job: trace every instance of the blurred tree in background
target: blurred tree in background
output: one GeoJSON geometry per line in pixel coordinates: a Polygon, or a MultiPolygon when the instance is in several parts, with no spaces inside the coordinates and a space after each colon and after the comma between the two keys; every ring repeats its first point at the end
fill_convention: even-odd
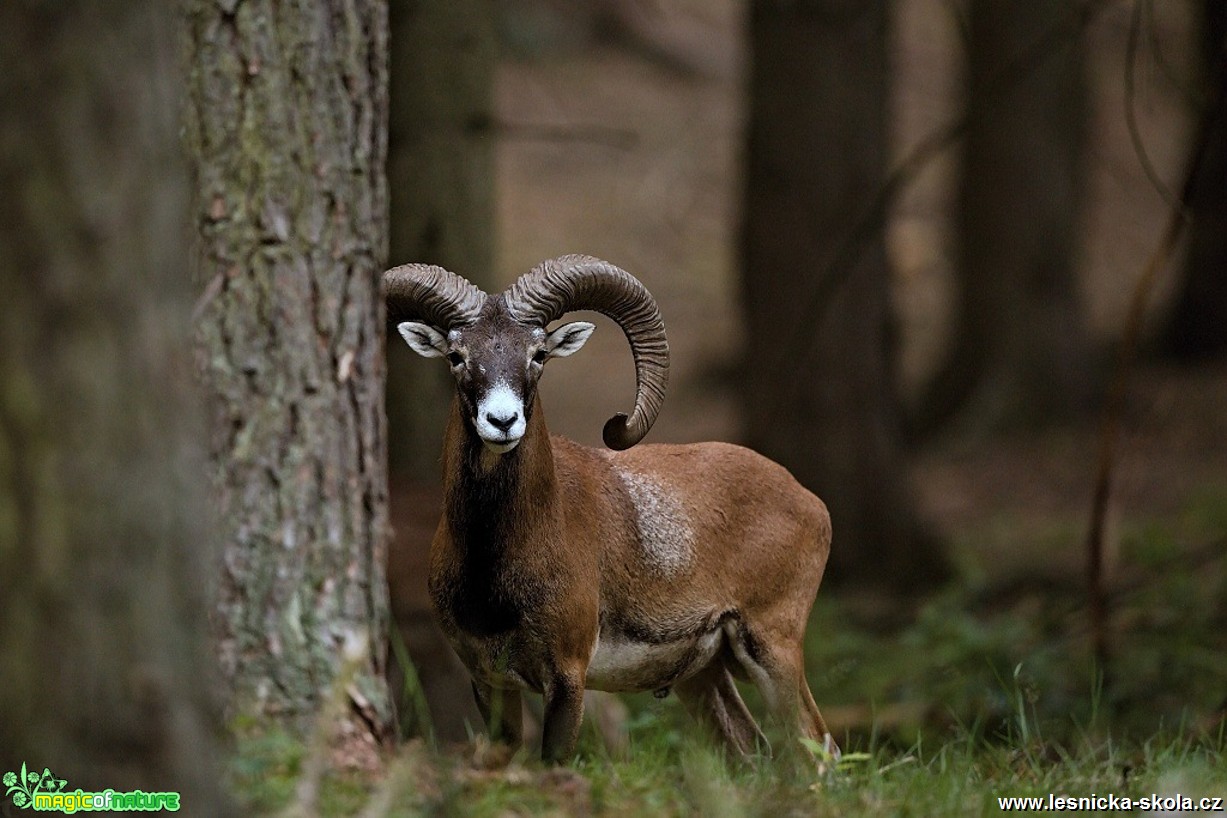
{"type": "Polygon", "coordinates": [[[967,68],[967,130],[964,138],[958,204],[957,306],[952,346],[948,358],[922,396],[914,431],[924,436],[962,412],[964,421],[980,428],[1041,425],[1088,410],[1094,387],[1090,342],[1078,288],[1079,241],[1086,175],[1087,94],[1084,73],[1084,39],[1079,4],[1056,0],[1019,3],[1012,0],[971,0],[967,68]]]}
{"type": "Polygon", "coordinates": [[[390,703],[383,678],[388,614],[384,565],[387,534],[381,277],[386,255],[386,6],[377,0],[333,0],[323,3],[220,2],[196,0],[187,4],[190,67],[185,142],[195,171],[193,213],[200,240],[204,288],[199,325],[212,418],[212,453],[224,529],[224,562],[218,606],[220,664],[231,689],[233,714],[259,723],[303,730],[344,668],[346,654],[357,653],[357,676],[347,687],[352,707],[341,729],[346,746],[370,761],[374,745],[391,731],[390,703]]]}
{"type": "Polygon", "coordinates": [[[0,720],[0,770],[49,769],[71,789],[180,790],[186,814],[230,815],[216,778],[220,725],[205,645],[207,579],[216,561],[203,467],[203,424],[193,383],[186,253],[188,188],[179,153],[175,7],[160,0],[17,2],[0,3],[0,289],[6,300],[0,330],[0,720]]]}
{"type": "MultiPolygon", "coordinates": [[[[493,0],[428,0],[390,4],[390,122],[388,172],[390,207],[390,266],[410,262],[434,263],[459,273],[486,290],[494,288],[495,206],[494,196],[495,144],[494,80],[498,48],[493,0]]],[[[425,723],[420,701],[413,701],[413,685],[406,686],[399,657],[390,659],[390,683],[404,733],[433,736],[443,742],[466,740],[470,724],[479,724],[467,674],[435,623],[426,592],[426,552],[441,509],[440,465],[443,431],[454,391],[454,382],[445,367],[425,365],[392,330],[387,337],[387,408],[392,521],[395,531],[390,553],[389,576],[396,639],[403,642],[429,706],[430,725],[425,723]]]]}
{"type": "MultiPolygon", "coordinates": [[[[390,265],[414,262],[436,264],[461,274],[484,289],[491,287],[495,238],[494,209],[494,76],[497,52],[493,0],[425,0],[421,2],[395,2],[390,5],[390,122],[388,172],[390,204],[390,265]]],[[[425,367],[393,332],[388,341],[388,375],[389,469],[395,477],[437,482],[442,433],[453,390],[453,380],[443,367],[425,367]]]]}
{"type": "Polygon", "coordinates": [[[831,581],[881,584],[923,592],[949,573],[945,553],[918,518],[901,448],[891,335],[890,272],[882,231],[875,231],[849,271],[834,263],[843,244],[870,208],[884,180],[888,149],[888,1],[754,0],[750,15],[750,74],[741,244],[744,306],[748,332],[746,376],[743,382],[744,441],[782,464],[830,505],[836,533],[828,576],[831,581]],[[825,276],[837,276],[829,302],[814,305],[812,295],[825,276]]]}
{"type": "Polygon", "coordinates": [[[1183,281],[1161,339],[1162,347],[1173,357],[1189,360],[1227,355],[1227,106],[1224,102],[1227,80],[1227,6],[1220,0],[1203,0],[1201,56],[1203,67],[1203,94],[1199,101],[1203,109],[1206,145],[1200,165],[1195,172],[1188,192],[1191,220],[1183,281]]]}

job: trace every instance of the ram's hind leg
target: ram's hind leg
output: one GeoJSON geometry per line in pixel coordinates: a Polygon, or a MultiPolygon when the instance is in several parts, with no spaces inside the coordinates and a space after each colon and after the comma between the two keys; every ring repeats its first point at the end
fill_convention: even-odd
{"type": "Polygon", "coordinates": [[[743,757],[748,757],[758,749],[768,750],[768,742],[742,700],[727,666],[718,658],[697,674],[675,686],[674,690],[692,717],[704,724],[734,752],[743,757]]]}
{"type": "Polygon", "coordinates": [[[818,736],[817,740],[821,743],[825,751],[838,760],[840,753],[840,749],[828,727],[813,697],[803,672],[800,681],[803,703],[809,722],[813,727],[813,735],[818,736]]]}
{"type": "Polygon", "coordinates": [[[814,700],[805,678],[802,646],[799,636],[786,632],[767,632],[760,637],[757,632],[744,627],[736,639],[732,639],[733,653],[748,676],[759,689],[771,714],[792,737],[803,737],[818,743],[831,755],[838,757],[839,750],[814,700]]]}

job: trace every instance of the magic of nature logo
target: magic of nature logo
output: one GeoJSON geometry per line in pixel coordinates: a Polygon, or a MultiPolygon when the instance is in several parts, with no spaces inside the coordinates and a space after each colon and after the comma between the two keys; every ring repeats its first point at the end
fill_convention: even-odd
{"type": "Polygon", "coordinates": [[[41,773],[29,770],[23,761],[20,771],[5,772],[0,781],[6,789],[5,796],[11,798],[14,806],[38,811],[72,813],[80,811],[111,812],[129,812],[178,811],[180,807],[180,794],[176,792],[119,791],[108,789],[98,792],[86,792],[78,788],[68,792],[66,779],[55,777],[46,766],[41,773]]]}

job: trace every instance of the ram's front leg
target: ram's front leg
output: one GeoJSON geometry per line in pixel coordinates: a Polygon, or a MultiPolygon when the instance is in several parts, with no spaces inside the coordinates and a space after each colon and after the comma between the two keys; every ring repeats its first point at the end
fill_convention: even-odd
{"type": "Polygon", "coordinates": [[[523,717],[520,691],[515,689],[496,688],[474,679],[473,689],[478,708],[487,726],[491,739],[509,745],[513,751],[518,748],[522,742],[522,723],[523,717]]]}
{"type": "Polygon", "coordinates": [[[582,719],[585,669],[575,667],[565,670],[556,670],[544,687],[544,720],[542,746],[542,759],[548,763],[558,763],[566,760],[574,755],[582,719]]]}

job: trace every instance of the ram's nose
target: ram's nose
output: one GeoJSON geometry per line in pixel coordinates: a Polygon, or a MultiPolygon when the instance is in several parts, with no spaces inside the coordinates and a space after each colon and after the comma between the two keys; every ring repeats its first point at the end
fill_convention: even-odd
{"type": "Polygon", "coordinates": [[[485,416],[486,420],[493,426],[503,433],[509,432],[513,425],[519,420],[519,415],[517,411],[503,416],[499,416],[491,412],[487,412],[485,416]]]}

